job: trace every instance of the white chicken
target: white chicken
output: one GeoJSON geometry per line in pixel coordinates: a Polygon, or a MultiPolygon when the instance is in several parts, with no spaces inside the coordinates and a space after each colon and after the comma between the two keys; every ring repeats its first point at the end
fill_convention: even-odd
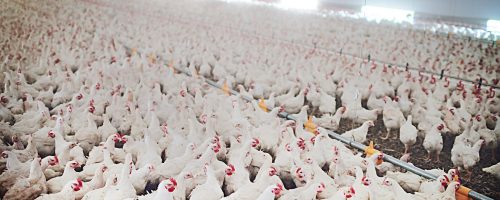
{"type": "Polygon", "coordinates": [[[82,199],[84,200],[99,199],[104,199],[104,195],[105,195],[107,190],[114,186],[115,186],[118,181],[117,175],[115,174],[111,174],[106,180],[104,187],[90,191],[85,194],[82,199]]]}
{"type": "Polygon", "coordinates": [[[415,192],[419,190],[421,184],[424,180],[425,179],[413,173],[409,172],[401,173],[403,172],[397,172],[387,171],[386,176],[387,177],[396,180],[401,187],[407,192],[415,192]]]}
{"type": "Polygon", "coordinates": [[[175,174],[179,174],[184,168],[188,162],[189,162],[194,158],[195,158],[194,152],[196,148],[196,147],[193,143],[189,143],[191,144],[188,144],[185,151],[183,155],[173,158],[168,158],[161,164],[157,165],[156,169],[153,174],[156,174],[165,178],[174,176],[175,174]]]}
{"type": "Polygon", "coordinates": [[[404,154],[405,154],[409,153],[410,149],[410,147],[416,143],[417,138],[418,134],[417,135],[418,131],[417,129],[412,123],[412,115],[408,115],[408,118],[400,128],[400,141],[404,144],[405,148],[405,150],[404,154]]]}
{"type": "Polygon", "coordinates": [[[453,107],[446,110],[442,112],[445,112],[443,121],[447,124],[444,124],[450,129],[451,133],[455,134],[459,134],[461,130],[460,121],[459,117],[456,115],[458,115],[456,112],[456,108],[453,107]]]}
{"type": "Polygon", "coordinates": [[[394,180],[390,178],[385,178],[382,184],[382,185],[387,186],[391,192],[392,192],[395,197],[393,198],[397,199],[410,200],[417,199],[415,196],[404,191],[402,187],[394,180]]]}
{"type": "Polygon", "coordinates": [[[105,113],[103,116],[103,125],[98,128],[97,131],[98,135],[100,135],[101,142],[102,141],[106,141],[106,138],[107,140],[109,136],[114,134],[117,133],[117,129],[111,124],[107,115],[105,113]]]}
{"type": "Polygon", "coordinates": [[[66,163],[63,175],[59,177],[56,177],[47,181],[47,187],[49,192],[51,193],[55,193],[61,191],[66,184],[67,183],[78,178],[78,174],[75,170],[75,168],[79,168],[80,166],[79,162],[73,161],[69,161],[71,162],[66,163]]]}
{"type": "Polygon", "coordinates": [[[443,147],[443,139],[441,133],[442,130],[443,132],[445,127],[444,124],[437,124],[433,126],[433,128],[427,133],[426,134],[423,143],[423,145],[426,150],[428,154],[427,160],[431,160],[431,156],[433,153],[436,157],[436,161],[440,163],[440,154],[443,147]]]}
{"type": "Polygon", "coordinates": [[[85,196],[84,195],[91,191],[101,188],[105,186],[105,181],[106,181],[103,175],[106,170],[108,169],[107,166],[103,165],[100,168],[96,169],[94,176],[90,182],[83,182],[81,186],[80,184],[80,190],[76,191],[75,195],[74,193],[76,199],[81,199],[85,196]]]}
{"type": "Polygon", "coordinates": [[[151,138],[151,137],[148,131],[146,131],[144,138],[144,145],[147,145],[138,153],[137,158],[137,163],[136,163],[138,167],[143,167],[147,165],[147,164],[151,164],[155,166],[160,164],[162,163],[161,156],[161,150],[157,142],[151,138]]]}
{"type": "Polygon", "coordinates": [[[224,195],[222,190],[216,179],[215,174],[211,167],[207,165],[206,167],[205,165],[205,172],[207,177],[205,183],[197,186],[191,193],[189,198],[194,200],[201,199],[209,199],[218,200],[225,196],[224,195]]]}
{"type": "Polygon", "coordinates": [[[248,170],[245,167],[244,163],[243,158],[240,158],[240,160],[237,160],[233,159],[234,165],[230,163],[226,169],[225,170],[226,175],[225,182],[226,186],[226,190],[228,193],[232,193],[237,190],[241,187],[245,185],[250,183],[250,174],[248,170]]]}
{"type": "Polygon", "coordinates": [[[500,162],[496,164],[489,167],[483,168],[482,171],[486,172],[493,175],[498,179],[500,179],[500,162]]]}
{"type": "Polygon", "coordinates": [[[353,129],[342,134],[343,137],[351,139],[357,142],[362,143],[366,142],[366,138],[368,131],[369,128],[374,126],[374,125],[373,121],[369,120],[365,122],[361,125],[361,126],[355,129],[353,129]]]}
{"type": "Polygon", "coordinates": [[[431,195],[430,195],[427,193],[415,193],[415,197],[419,197],[421,199],[437,200],[450,199],[456,199],[456,195],[455,192],[459,189],[461,185],[459,182],[453,181],[448,185],[448,186],[444,192],[440,193],[435,193],[431,195]]]}
{"type": "Polygon", "coordinates": [[[17,179],[15,184],[4,195],[3,199],[34,199],[40,195],[47,192],[46,180],[41,169],[40,163],[41,159],[36,157],[31,163],[30,170],[30,174],[28,178],[23,178],[17,179]]]}
{"type": "Polygon", "coordinates": [[[321,96],[320,99],[319,111],[324,114],[331,114],[335,112],[336,106],[336,100],[334,96],[331,96],[324,91],[320,89],[319,92],[321,96]]]}
{"type": "Polygon", "coordinates": [[[33,138],[34,137],[30,136],[28,138],[28,144],[25,149],[20,150],[12,149],[11,152],[15,154],[16,154],[17,159],[22,162],[25,162],[38,156],[37,146],[38,145],[34,143],[33,138]]]}
{"type": "Polygon", "coordinates": [[[117,185],[111,187],[105,192],[104,199],[114,199],[118,200],[119,199],[121,200],[127,198],[132,198],[136,196],[136,192],[134,187],[130,181],[129,177],[132,170],[133,164],[132,162],[123,165],[117,185]]]}
{"type": "Polygon", "coordinates": [[[334,115],[326,114],[322,115],[321,118],[319,118],[313,117],[312,121],[319,126],[335,131],[338,130],[340,122],[342,116],[345,112],[346,111],[346,107],[340,107],[335,113],[334,115]]]}
{"type": "Polygon", "coordinates": [[[310,199],[316,199],[317,194],[322,192],[326,188],[325,187],[324,183],[309,183],[308,185],[290,190],[284,191],[282,195],[279,199],[290,199],[290,200],[294,199],[296,200],[305,199],[309,200],[310,199]]]}
{"type": "MultiPolygon", "coordinates": [[[[0,175],[0,193],[4,194],[4,193],[14,185],[17,179],[22,178],[27,178],[30,174],[30,168],[32,161],[29,161],[25,163],[18,163],[5,171],[0,175]]],[[[58,159],[54,156],[48,156],[41,160],[41,168],[44,173],[50,173],[45,171],[49,166],[53,166],[58,164],[58,159]]],[[[7,156],[13,157],[16,155],[8,151],[6,152],[2,152],[2,158],[5,158],[7,156]]],[[[55,173],[56,176],[60,174],[55,173]]],[[[50,175],[53,176],[53,174],[50,175]]]]}
{"type": "Polygon", "coordinates": [[[170,178],[160,182],[159,186],[158,184],[158,188],[155,192],[142,196],[138,196],[137,199],[142,200],[160,200],[164,199],[169,200],[174,200],[173,193],[176,189],[178,183],[177,182],[174,178],[170,178]]]}
{"type": "Polygon", "coordinates": [[[147,183],[150,179],[150,175],[154,172],[155,168],[153,164],[148,164],[142,167],[137,170],[133,171],[130,175],[130,179],[138,195],[144,192],[145,187],[147,183]]]}
{"type": "Polygon", "coordinates": [[[286,112],[291,113],[296,113],[300,111],[304,104],[304,98],[306,94],[307,96],[308,90],[309,89],[305,88],[301,90],[297,96],[289,98],[283,101],[281,106],[285,109],[286,112]]]}
{"type": "Polygon", "coordinates": [[[451,159],[455,167],[456,166],[465,169],[468,173],[467,179],[472,177],[472,172],[471,168],[480,160],[479,151],[481,148],[484,142],[484,140],[480,140],[478,141],[472,146],[463,143],[456,139],[453,147],[451,151],[451,159]]]}
{"type": "Polygon", "coordinates": [[[83,150],[85,154],[87,154],[91,151],[93,147],[101,141],[101,139],[98,134],[98,131],[97,126],[95,122],[91,113],[87,113],[87,126],[76,131],[75,136],[76,141],[83,150]]]}
{"type": "Polygon", "coordinates": [[[284,188],[280,185],[270,185],[258,196],[257,200],[272,200],[274,199],[281,194],[281,192],[283,189],[284,188]]]}
{"type": "Polygon", "coordinates": [[[36,198],[36,200],[48,200],[57,199],[68,200],[72,200],[76,199],[76,192],[80,191],[83,186],[83,182],[79,179],[68,182],[65,185],[60,192],[44,195],[39,196],[41,197],[36,198]]]}
{"type": "Polygon", "coordinates": [[[399,129],[404,122],[404,116],[400,109],[392,101],[389,97],[384,97],[385,104],[383,110],[383,119],[385,127],[386,127],[387,135],[381,139],[388,139],[390,135],[391,130],[395,129],[399,129]]]}
{"type": "Polygon", "coordinates": [[[428,195],[441,193],[444,192],[445,189],[448,184],[449,181],[446,175],[441,175],[435,180],[431,180],[422,182],[420,185],[418,192],[424,193],[428,195]]]}

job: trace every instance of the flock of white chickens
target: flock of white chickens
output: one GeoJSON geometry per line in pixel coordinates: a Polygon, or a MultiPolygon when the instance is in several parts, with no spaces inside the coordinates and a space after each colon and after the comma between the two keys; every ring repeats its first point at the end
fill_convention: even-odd
{"type": "MultiPolygon", "coordinates": [[[[460,187],[459,172],[468,172],[462,178],[471,179],[471,170],[480,159],[479,150],[484,147],[495,154],[500,133],[500,97],[493,88],[481,88],[445,78],[430,77],[346,56],[329,54],[315,49],[307,49],[249,34],[254,32],[266,36],[279,35],[289,41],[330,46],[343,46],[354,51],[363,46],[372,51],[371,56],[395,60],[405,57],[405,62],[437,69],[441,55],[453,55],[447,64],[449,72],[473,79],[478,76],[497,85],[499,65],[498,47],[458,37],[445,38],[428,32],[385,24],[374,25],[360,20],[297,15],[258,6],[239,9],[237,5],[200,1],[159,1],[137,2],[50,0],[42,4],[28,0],[1,1],[0,14],[1,78],[4,84],[0,91],[0,128],[2,139],[0,146],[0,197],[5,200],[16,199],[204,199],[264,200],[281,199],[455,199],[455,191],[460,187]],[[326,128],[336,132],[343,118],[354,122],[355,127],[341,135],[366,145],[368,130],[381,115],[386,131],[382,138],[398,138],[405,147],[401,160],[408,161],[413,148],[425,148],[430,160],[438,160],[443,147],[443,134],[456,135],[450,155],[455,168],[426,170],[439,177],[435,180],[428,180],[383,162],[384,153],[365,155],[329,137],[326,128]],[[222,85],[239,90],[240,96],[231,96],[206,84],[204,78],[216,80],[222,85]],[[368,34],[370,38],[344,43],[351,36],[339,33],[351,29],[353,34],[368,34]],[[281,110],[292,114],[297,121],[279,119],[277,115],[281,110]],[[305,130],[304,125],[312,122],[319,127],[313,130],[305,130]],[[175,68],[185,68],[193,77],[177,72],[175,68]],[[252,97],[261,101],[246,102],[240,95],[252,97]],[[355,30],[361,24],[369,29],[355,30]],[[422,138],[422,144],[416,142],[418,137],[422,138]],[[274,108],[267,112],[262,107],[274,108]]],[[[483,170],[500,178],[500,163],[483,170]]]]}

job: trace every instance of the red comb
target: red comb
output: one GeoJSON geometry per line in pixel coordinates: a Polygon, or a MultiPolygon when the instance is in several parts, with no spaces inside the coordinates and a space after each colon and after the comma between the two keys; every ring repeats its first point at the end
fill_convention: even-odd
{"type": "Polygon", "coordinates": [[[175,179],[173,178],[168,179],[171,181],[174,186],[177,186],[177,183],[175,179]]]}
{"type": "Polygon", "coordinates": [[[449,176],[444,176],[446,180],[446,182],[449,182],[450,181],[448,177],[449,176]]]}
{"type": "Polygon", "coordinates": [[[83,182],[79,177],[77,180],[78,184],[80,187],[83,186],[83,182]]]}

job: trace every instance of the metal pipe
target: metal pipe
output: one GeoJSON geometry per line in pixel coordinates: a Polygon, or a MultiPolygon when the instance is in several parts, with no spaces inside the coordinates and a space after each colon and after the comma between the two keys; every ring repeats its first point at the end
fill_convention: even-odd
{"type": "MultiPolygon", "coordinates": [[[[414,166],[400,160],[392,156],[385,154],[384,155],[384,160],[391,163],[403,168],[414,173],[422,176],[429,179],[435,179],[438,177],[434,175],[414,166]]],[[[329,131],[329,135],[338,140],[350,146],[364,151],[364,150],[368,147],[356,141],[352,141],[332,131],[327,130],[329,131]]]]}
{"type": "Polygon", "coordinates": [[[438,177],[428,172],[414,166],[408,163],[402,161],[392,156],[388,155],[384,155],[384,160],[391,163],[403,168],[414,173],[424,177],[428,179],[433,179],[433,180],[437,178],[438,177]]]}
{"type": "Polygon", "coordinates": [[[483,200],[493,200],[493,199],[487,196],[477,192],[473,190],[469,191],[468,195],[474,199],[483,200]]]}
{"type": "MultiPolygon", "coordinates": [[[[434,180],[438,177],[415,166],[402,161],[390,155],[384,154],[383,160],[405,169],[411,172],[421,176],[425,178],[434,180]]],[[[329,136],[345,144],[355,148],[364,152],[367,148],[367,146],[355,141],[350,140],[342,136],[341,135],[330,130],[327,130],[329,136]]],[[[477,192],[470,190],[467,195],[474,199],[481,200],[493,200],[493,199],[477,192]]],[[[242,95],[229,87],[228,92],[231,94],[235,95],[240,95],[244,99],[248,101],[254,101],[253,97],[249,97],[242,95]]],[[[292,120],[296,121],[295,117],[286,112],[279,112],[278,116],[285,119],[292,120]]],[[[223,86],[222,86],[211,80],[203,77],[204,81],[208,84],[217,88],[223,90],[223,86]]],[[[173,68],[178,71],[183,73],[188,76],[192,76],[190,72],[181,69],[174,66],[173,68]]],[[[127,51],[131,48],[125,47],[127,51]]],[[[273,109],[268,107],[268,111],[273,109]]]]}

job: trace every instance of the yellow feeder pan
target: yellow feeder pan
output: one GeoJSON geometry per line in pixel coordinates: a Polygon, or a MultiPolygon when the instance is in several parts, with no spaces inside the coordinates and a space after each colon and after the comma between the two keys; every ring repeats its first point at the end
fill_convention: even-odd
{"type": "Polygon", "coordinates": [[[268,112],[268,109],[263,98],[262,97],[259,101],[258,106],[263,110],[266,112],[268,112]]]}
{"type": "Polygon", "coordinates": [[[156,62],[156,55],[154,54],[150,54],[148,57],[149,63],[151,64],[155,64],[156,62]]]}
{"type": "Polygon", "coordinates": [[[167,67],[169,67],[173,72],[175,75],[175,71],[176,72],[173,64],[173,60],[170,60],[168,64],[167,63],[167,67]]]}
{"type": "Polygon", "coordinates": [[[194,74],[195,78],[199,78],[199,72],[197,70],[193,70],[196,72],[194,74]]]}
{"type": "MultiPolygon", "coordinates": [[[[469,200],[473,199],[468,196],[468,195],[471,190],[471,189],[468,188],[463,186],[460,186],[458,190],[455,193],[456,199],[459,200],[469,200]]],[[[453,178],[454,181],[459,181],[457,176],[456,174],[453,178]]]]}
{"type": "Polygon", "coordinates": [[[497,39],[496,42],[497,45],[500,45],[500,39],[497,39]]]}
{"type": "Polygon", "coordinates": [[[135,56],[137,53],[137,49],[136,48],[132,48],[131,51],[131,56],[135,56]]]}
{"type": "Polygon", "coordinates": [[[317,133],[316,134],[317,125],[315,125],[312,121],[312,116],[309,116],[307,121],[304,124],[304,128],[305,126],[306,131],[310,132],[316,135],[317,133]]]}
{"type": "Polygon", "coordinates": [[[223,92],[227,95],[229,96],[230,95],[229,88],[227,84],[227,82],[224,82],[223,86],[222,87],[223,92]]]}
{"type": "MultiPolygon", "coordinates": [[[[366,147],[365,152],[366,156],[369,157],[376,153],[377,153],[381,152],[379,151],[374,148],[374,144],[373,141],[370,141],[370,144],[366,147]]],[[[382,159],[377,159],[376,164],[376,165],[380,165],[383,161],[382,159]]]]}
{"type": "Polygon", "coordinates": [[[469,197],[468,193],[472,190],[468,188],[463,186],[460,186],[458,190],[455,192],[456,200],[471,200],[473,199],[469,197]]]}

